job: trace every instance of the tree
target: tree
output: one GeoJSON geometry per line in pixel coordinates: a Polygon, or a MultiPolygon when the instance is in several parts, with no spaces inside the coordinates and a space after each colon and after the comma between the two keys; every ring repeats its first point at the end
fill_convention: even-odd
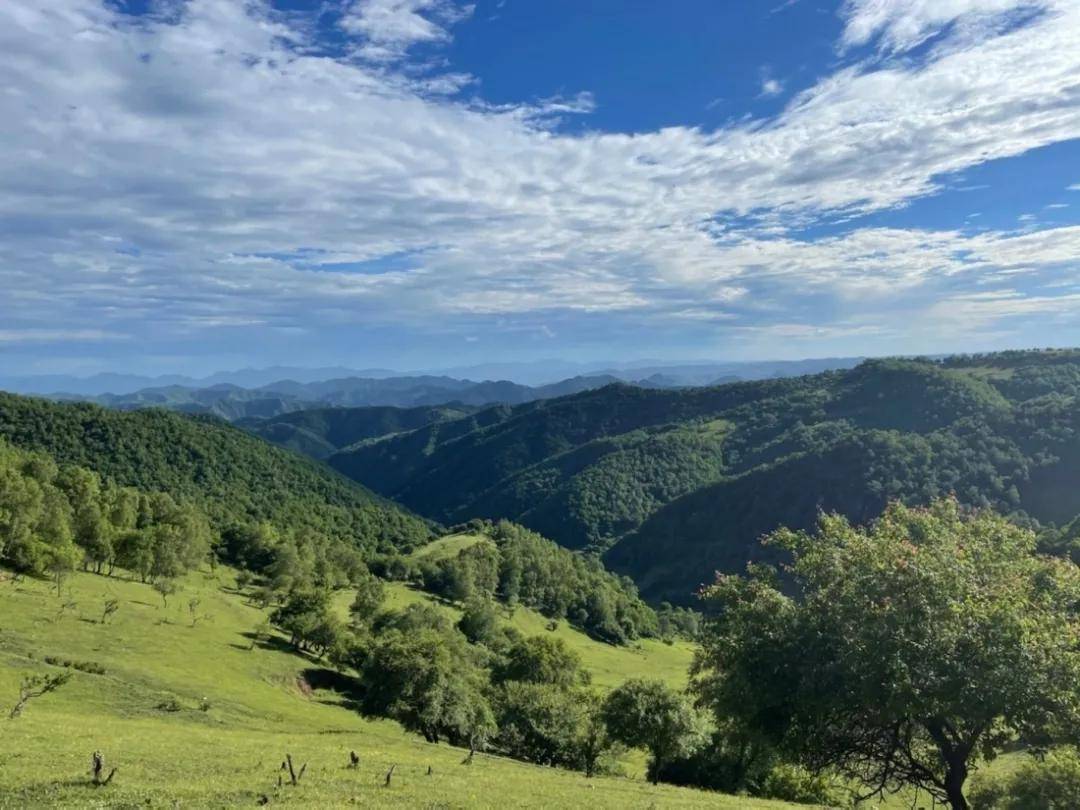
{"type": "Polygon", "coordinates": [[[429,627],[406,631],[392,627],[378,636],[362,663],[361,678],[365,688],[364,709],[372,714],[394,717],[408,730],[420,732],[431,743],[444,737],[454,744],[467,745],[473,750],[483,747],[495,730],[493,713],[482,691],[483,682],[482,671],[472,662],[467,644],[457,631],[445,632],[429,627]]]}
{"type": "Polygon", "coordinates": [[[14,720],[20,716],[29,702],[52,692],[64,685],[71,679],[71,672],[65,672],[60,674],[50,675],[25,676],[21,682],[19,698],[9,713],[9,719],[14,720]]]}
{"type": "Polygon", "coordinates": [[[577,691],[576,696],[579,708],[578,722],[572,742],[573,765],[583,771],[590,778],[597,773],[602,759],[612,748],[613,742],[603,718],[603,700],[593,692],[577,691]]]}
{"type": "Polygon", "coordinates": [[[458,628],[470,642],[487,644],[495,638],[498,628],[498,615],[494,605],[490,599],[483,599],[475,598],[468,601],[465,606],[461,618],[458,623],[458,628]]]}
{"type": "Polygon", "coordinates": [[[364,567],[356,574],[356,594],[350,608],[350,614],[354,621],[366,623],[379,609],[385,600],[386,592],[384,583],[364,567]]]}
{"type": "Polygon", "coordinates": [[[163,601],[163,605],[166,609],[168,597],[176,593],[179,589],[175,580],[163,577],[155,580],[152,587],[161,597],[163,601]]]}
{"type": "Polygon", "coordinates": [[[504,659],[493,668],[492,681],[498,683],[506,681],[518,681],[553,685],[565,688],[589,682],[588,672],[582,669],[580,656],[561,639],[541,636],[531,636],[519,640],[510,647],[504,659]]]}
{"type": "Polygon", "coordinates": [[[611,738],[628,746],[643,748],[649,751],[651,757],[649,772],[653,782],[657,784],[662,767],[673,758],[683,756],[693,750],[701,737],[699,720],[688,700],[681,694],[658,680],[633,679],[626,682],[609,694],[604,704],[602,712],[605,724],[611,738]]]}
{"type": "Polygon", "coordinates": [[[511,757],[543,765],[574,765],[576,736],[582,719],[581,705],[575,696],[568,691],[549,684],[530,682],[509,681],[501,685],[497,692],[496,704],[499,731],[497,739],[500,749],[511,757]]]}
{"type": "Polygon", "coordinates": [[[773,572],[755,568],[748,577],[722,576],[703,595],[713,608],[694,667],[694,687],[701,701],[720,717],[740,724],[814,770],[833,768],[870,786],[871,796],[913,784],[958,810],[968,810],[964,783],[977,758],[990,759],[1012,741],[1048,739],[1075,729],[1080,721],[1080,624],[1080,570],[1070,561],[1036,556],[1034,535],[989,512],[967,513],[948,498],[921,510],[892,504],[869,528],[856,528],[839,516],[822,517],[816,535],[780,530],[766,542],[789,549],[795,559],[786,570],[797,597],[784,594],[773,572]]]}
{"type": "Polygon", "coordinates": [[[71,505],[75,542],[85,551],[85,566],[93,566],[96,573],[101,573],[104,566],[111,562],[114,555],[112,527],[102,511],[102,497],[100,477],[84,468],[71,467],[64,470],[60,477],[59,482],[71,505]]]}
{"type": "Polygon", "coordinates": [[[269,620],[289,634],[292,646],[298,650],[305,650],[309,646],[332,644],[332,637],[336,632],[335,617],[330,616],[330,594],[322,590],[299,590],[289,594],[284,604],[272,613],[269,620]]]}

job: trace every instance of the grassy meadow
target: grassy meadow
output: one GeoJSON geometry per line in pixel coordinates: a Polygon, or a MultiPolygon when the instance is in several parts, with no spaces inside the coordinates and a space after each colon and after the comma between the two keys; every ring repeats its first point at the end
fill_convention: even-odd
{"type": "MultiPolygon", "coordinates": [[[[790,805],[647,784],[639,778],[600,778],[483,755],[464,766],[460,749],[429,744],[390,721],[364,719],[349,707],[348,696],[322,688],[321,665],[291,653],[277,636],[253,640],[266,615],[236,591],[231,571],[194,572],[166,605],[150,586],[118,578],[76,573],[65,583],[61,597],[49,582],[5,577],[0,592],[0,808],[77,807],[236,807],[261,805],[450,808],[561,807],[782,808],[790,805]],[[23,675],[61,672],[64,660],[104,674],[67,667],[73,679],[53,693],[30,702],[19,719],[6,719],[23,675]],[[94,788],[89,777],[90,755],[100,749],[117,772],[110,786],[94,788]],[[277,785],[286,753],[308,767],[298,786],[277,785]],[[118,610],[102,624],[105,602],[116,599],[118,610]],[[360,755],[359,769],[347,768],[350,750],[360,755]],[[396,767],[387,787],[386,773],[396,767]]],[[[635,675],[651,675],[682,683],[690,647],[650,642],[625,650],[596,643],[562,623],[555,632],[579,650],[599,685],[608,686],[635,675]]],[[[547,632],[544,618],[520,608],[506,618],[525,632],[547,632]]],[[[390,604],[427,597],[395,584],[390,604]]]]}

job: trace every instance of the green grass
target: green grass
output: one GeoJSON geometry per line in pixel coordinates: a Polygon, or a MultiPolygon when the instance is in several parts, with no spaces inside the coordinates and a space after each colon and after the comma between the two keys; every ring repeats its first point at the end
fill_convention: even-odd
{"type": "Polygon", "coordinates": [[[431,562],[454,557],[462,551],[481,542],[491,542],[484,535],[460,533],[445,536],[420,547],[408,555],[415,560],[427,560],[431,562]]]}
{"type": "MultiPolygon", "coordinates": [[[[565,807],[782,808],[790,805],[723,796],[612,777],[588,780],[579,774],[482,755],[465,767],[460,749],[428,744],[389,721],[362,719],[337,693],[309,689],[303,670],[319,666],[286,650],[279,639],[253,648],[247,635],[266,617],[233,590],[231,572],[193,574],[166,608],[148,585],[85,574],[72,576],[64,600],[44,581],[0,582],[0,808],[83,807],[252,807],[265,795],[272,805],[455,808],[565,807]],[[5,719],[24,674],[62,671],[43,662],[46,655],[103,665],[104,675],[73,671],[72,680],[58,691],[31,702],[18,720],[5,719]],[[88,774],[90,753],[100,749],[118,773],[109,787],[92,788],[88,774]],[[299,786],[278,787],[279,766],[286,753],[309,766],[299,786]],[[104,601],[117,598],[120,608],[107,626],[100,623],[104,601]],[[197,613],[203,617],[193,628],[187,602],[199,598],[197,613]],[[345,768],[350,749],[361,755],[360,769],[345,768]],[[390,788],[383,785],[390,765],[397,765],[390,788]],[[76,605],[59,617],[60,603],[71,600],[76,605]],[[181,711],[157,708],[175,699],[181,711]],[[209,711],[198,709],[205,697],[209,711]]],[[[624,650],[603,647],[562,625],[558,631],[586,650],[597,671],[597,683],[610,684],[636,673],[675,678],[683,648],[624,650]]],[[[508,620],[525,627],[544,620],[521,610],[508,620]]],[[[391,599],[417,598],[395,586],[391,599]]]]}

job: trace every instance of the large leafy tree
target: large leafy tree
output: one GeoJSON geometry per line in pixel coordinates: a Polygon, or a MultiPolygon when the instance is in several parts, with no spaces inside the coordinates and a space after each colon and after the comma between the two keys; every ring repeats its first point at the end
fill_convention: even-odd
{"type": "Polygon", "coordinates": [[[657,784],[663,767],[674,759],[688,755],[701,740],[701,730],[696,713],[685,696],[658,680],[631,679],[609,694],[603,706],[602,715],[611,738],[628,746],[647,749],[650,754],[649,772],[653,782],[657,784]]]}
{"type": "Polygon", "coordinates": [[[475,663],[463,636],[451,629],[437,629],[434,625],[408,630],[391,627],[380,633],[361,665],[361,680],[365,687],[364,707],[369,713],[396,718],[407,730],[420,732],[431,743],[446,737],[452,744],[467,745],[471,750],[484,748],[496,729],[492,711],[483,693],[483,673],[475,663]]]}
{"type": "Polygon", "coordinates": [[[1080,722],[1080,570],[1070,561],[1037,556],[1034,535],[989,512],[967,513],[951,498],[919,510],[895,504],[866,529],[835,516],[822,518],[816,534],[780,531],[767,540],[794,553],[783,588],[773,572],[752,569],[750,577],[722,576],[702,594],[717,609],[708,623],[694,668],[697,694],[724,722],[733,720],[816,769],[834,768],[865,783],[874,794],[916,785],[958,810],[968,810],[964,783],[978,760],[991,758],[1010,742],[1075,734],[1080,722]]]}

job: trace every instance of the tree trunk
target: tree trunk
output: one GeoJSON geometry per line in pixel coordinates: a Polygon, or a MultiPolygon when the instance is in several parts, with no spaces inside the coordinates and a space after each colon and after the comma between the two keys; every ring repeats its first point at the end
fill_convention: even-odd
{"type": "Polygon", "coordinates": [[[970,810],[970,806],[964,794],[964,786],[968,773],[966,761],[951,762],[947,767],[945,778],[945,790],[951,810],[970,810]]]}

